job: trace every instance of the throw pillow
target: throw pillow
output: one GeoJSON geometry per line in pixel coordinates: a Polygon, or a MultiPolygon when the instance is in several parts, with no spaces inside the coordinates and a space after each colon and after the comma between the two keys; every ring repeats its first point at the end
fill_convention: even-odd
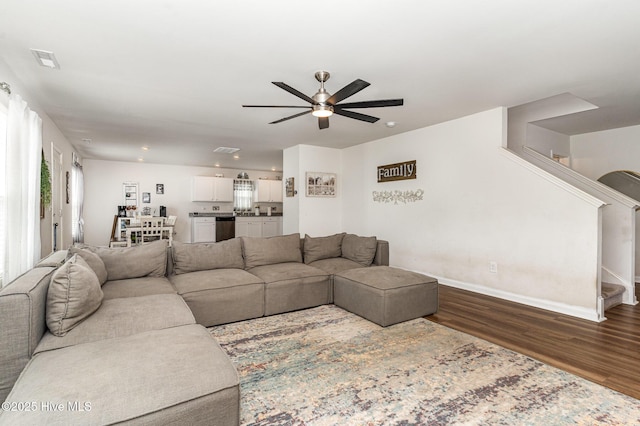
{"type": "Polygon", "coordinates": [[[57,270],[53,274],[48,290],[46,305],[46,324],[53,335],[61,337],[93,313],[100,307],[103,297],[103,293],[98,278],[89,265],[79,255],[75,254],[57,270]]]}
{"type": "Polygon", "coordinates": [[[349,259],[364,266],[370,266],[374,260],[377,248],[377,237],[362,237],[352,234],[346,234],[343,239],[342,244],[342,257],[349,259]]]}
{"type": "Polygon", "coordinates": [[[108,276],[108,280],[118,280],[145,277],[161,277],[165,276],[166,270],[168,240],[159,240],[137,246],[118,248],[99,247],[84,245],[83,247],[99,255],[105,265],[108,276]]]}
{"type": "Polygon", "coordinates": [[[342,233],[324,237],[319,237],[313,238],[306,234],[304,240],[304,263],[308,264],[318,260],[341,257],[342,253],[341,244],[346,233],[342,233]]]}
{"type": "Polygon", "coordinates": [[[243,253],[245,260],[245,268],[248,269],[258,266],[289,262],[302,262],[302,255],[300,245],[300,233],[265,238],[253,237],[241,237],[243,246],[243,253]]]}
{"type": "Polygon", "coordinates": [[[103,285],[107,280],[108,274],[105,265],[100,256],[86,249],[83,249],[78,247],[72,246],[69,250],[69,255],[77,254],[84,260],[95,273],[101,285],[103,285]]]}
{"type": "Polygon", "coordinates": [[[174,274],[180,274],[203,270],[209,270],[225,268],[244,269],[244,261],[242,255],[242,244],[240,238],[234,238],[229,240],[213,243],[187,243],[173,242],[172,251],[174,266],[174,274]]]}

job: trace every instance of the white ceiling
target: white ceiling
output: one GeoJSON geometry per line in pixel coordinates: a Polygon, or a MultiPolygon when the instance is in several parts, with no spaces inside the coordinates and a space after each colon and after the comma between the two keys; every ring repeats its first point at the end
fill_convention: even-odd
{"type": "Polygon", "coordinates": [[[346,147],[501,106],[513,106],[567,92],[598,105],[600,109],[546,122],[546,126],[569,135],[640,124],[640,0],[526,0],[354,1],[246,0],[226,1],[188,0],[63,0],[1,0],[0,5],[0,55],[84,158],[192,165],[268,170],[282,168],[282,149],[301,143],[331,147],[346,147]],[[320,87],[313,74],[320,69],[332,73],[325,88],[332,93],[359,77],[372,85],[347,100],[354,101],[403,97],[405,106],[357,110],[381,118],[375,125],[334,115],[329,129],[319,131],[316,119],[309,114],[278,124],[266,124],[302,110],[241,108],[241,104],[306,105],[303,101],[270,83],[280,80],[310,96],[320,87]],[[52,70],[37,65],[30,48],[54,51],[62,69],[52,70]],[[240,159],[212,152],[218,146],[240,147],[240,159]],[[392,130],[383,124],[388,121],[398,122],[392,130]]]}

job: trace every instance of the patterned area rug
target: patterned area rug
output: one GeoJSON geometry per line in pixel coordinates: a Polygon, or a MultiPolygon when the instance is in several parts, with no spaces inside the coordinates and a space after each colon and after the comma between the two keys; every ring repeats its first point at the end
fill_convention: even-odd
{"type": "Polygon", "coordinates": [[[230,356],[240,375],[241,385],[241,424],[246,425],[432,425],[458,424],[473,425],[558,425],[564,424],[597,425],[623,425],[640,424],[640,401],[477,338],[422,319],[415,320],[384,328],[332,305],[312,309],[209,328],[230,356]]]}

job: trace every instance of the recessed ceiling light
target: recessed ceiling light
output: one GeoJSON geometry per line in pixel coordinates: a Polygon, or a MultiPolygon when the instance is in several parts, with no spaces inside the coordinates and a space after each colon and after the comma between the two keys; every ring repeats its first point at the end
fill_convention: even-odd
{"type": "Polygon", "coordinates": [[[237,155],[233,155],[233,158],[237,160],[238,158],[239,160],[240,156],[236,154],[237,155]]]}
{"type": "Polygon", "coordinates": [[[139,157],[138,160],[138,162],[144,162],[144,159],[141,157],[139,157]]]}
{"type": "Polygon", "coordinates": [[[31,49],[31,51],[35,57],[38,63],[42,66],[53,69],[60,69],[60,66],[53,52],[35,49],[31,49]]]}
{"type": "Polygon", "coordinates": [[[239,148],[225,147],[219,147],[215,149],[214,152],[219,153],[233,154],[234,153],[240,150],[239,148]]]}
{"type": "Polygon", "coordinates": [[[389,121],[385,123],[385,126],[389,128],[392,128],[396,126],[396,122],[392,121],[389,121]]]}
{"type": "Polygon", "coordinates": [[[149,147],[147,146],[143,146],[140,148],[144,151],[148,151],[149,149],[149,147]]]}
{"type": "Polygon", "coordinates": [[[276,171],[276,167],[272,167],[271,169],[272,171],[276,171]]]}
{"type": "Polygon", "coordinates": [[[220,165],[221,164],[217,163],[213,166],[218,167],[220,167],[220,165]]]}

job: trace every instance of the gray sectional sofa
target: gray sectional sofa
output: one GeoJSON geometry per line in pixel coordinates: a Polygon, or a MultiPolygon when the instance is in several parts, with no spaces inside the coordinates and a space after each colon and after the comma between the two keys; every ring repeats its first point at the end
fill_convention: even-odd
{"type": "Polygon", "coordinates": [[[370,266],[389,265],[388,242],[347,234],[316,238],[293,235],[268,238],[240,238],[213,244],[183,244],[176,242],[168,249],[164,240],[130,248],[106,248],[81,245],[53,254],[0,291],[0,400],[4,400],[0,414],[0,425],[33,424],[143,424],[238,425],[240,408],[239,381],[235,368],[205,327],[333,303],[333,276],[338,272],[370,266]]]}

